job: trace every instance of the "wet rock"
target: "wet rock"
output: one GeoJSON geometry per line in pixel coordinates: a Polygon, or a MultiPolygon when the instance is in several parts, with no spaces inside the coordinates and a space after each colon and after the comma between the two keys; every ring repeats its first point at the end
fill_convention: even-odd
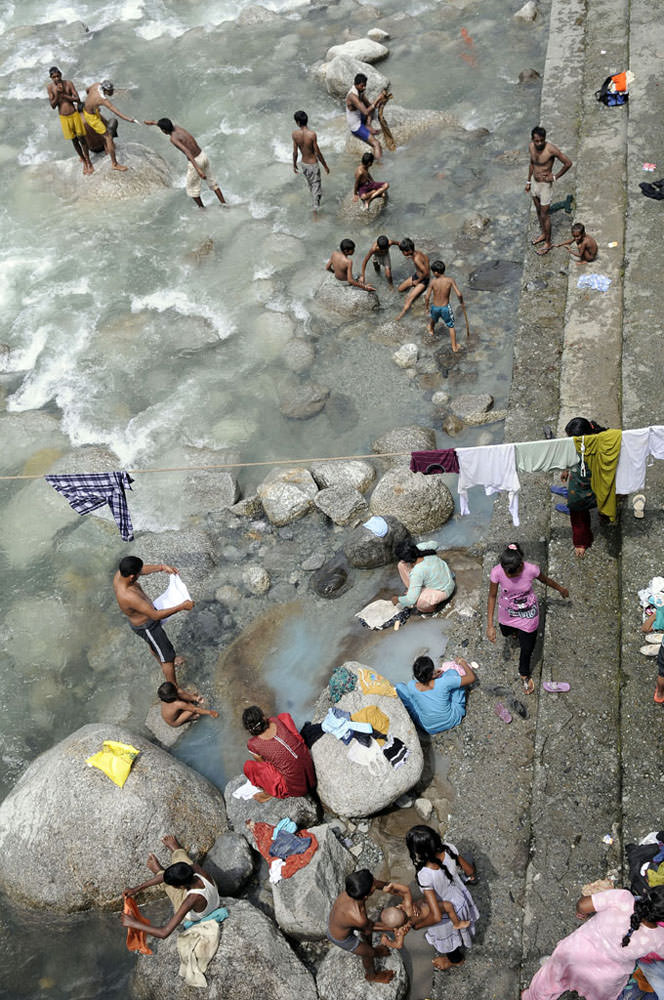
{"type": "Polygon", "coordinates": [[[374,27],[367,32],[367,36],[375,41],[381,42],[390,38],[390,34],[386,31],[378,27],[374,27]]]}
{"type": "Polygon", "coordinates": [[[482,394],[465,394],[454,398],[450,404],[452,413],[467,424],[481,424],[485,422],[484,418],[487,412],[493,407],[494,399],[489,393],[482,394]]]}
{"type": "Polygon", "coordinates": [[[251,5],[243,9],[237,18],[237,23],[241,25],[250,26],[279,21],[279,15],[261,5],[251,5]]]}
{"type": "Polygon", "coordinates": [[[328,916],[335,899],[344,888],[345,877],[356,868],[354,858],[341,844],[328,824],[309,828],[318,840],[318,849],[308,864],[287,879],[283,879],[273,887],[273,897],[276,922],[284,933],[300,939],[317,939],[326,937],[328,916]]]}
{"type": "Polygon", "coordinates": [[[409,343],[401,346],[392,356],[395,363],[401,368],[412,368],[417,363],[419,352],[417,345],[413,343],[409,343]]]}
{"type": "MultiPolygon", "coordinates": [[[[409,756],[401,767],[393,769],[381,751],[377,756],[371,768],[358,765],[348,760],[347,752],[340,752],[340,742],[330,734],[324,734],[311,748],[318,781],[317,789],[319,797],[328,810],[342,817],[362,817],[371,815],[390,805],[411,788],[420,778],[423,766],[423,756],[417,733],[404,706],[398,698],[362,693],[360,687],[342,696],[336,706],[352,714],[369,705],[375,705],[389,717],[389,735],[400,738],[409,749],[409,756]]],[[[315,705],[314,721],[321,722],[332,704],[327,686],[315,705]]],[[[363,664],[348,660],[343,666],[356,673],[363,664]]],[[[380,669],[380,664],[374,664],[375,668],[380,669]]]]}
{"type": "Polygon", "coordinates": [[[380,308],[380,302],[375,292],[368,292],[339,281],[331,274],[327,274],[320,286],[316,295],[319,305],[325,309],[331,309],[336,312],[353,318],[370,313],[380,308]]]}
{"type": "Polygon", "coordinates": [[[305,560],[301,563],[301,569],[305,571],[313,571],[322,567],[325,561],[325,554],[321,552],[314,552],[305,560]]]}
{"type": "Polygon", "coordinates": [[[145,719],[145,726],[153,735],[159,744],[168,749],[172,748],[186,731],[191,728],[192,722],[186,723],[176,728],[167,724],[163,718],[161,712],[161,700],[150,707],[145,719]]]}
{"type": "Polygon", "coordinates": [[[261,566],[249,566],[243,571],[242,578],[248,590],[253,594],[259,596],[268,592],[270,588],[271,582],[268,572],[261,566]]]}
{"type": "Polygon", "coordinates": [[[215,590],[215,599],[223,605],[234,606],[238,605],[242,599],[242,595],[240,591],[236,586],[230,585],[224,585],[215,590]]]}
{"type": "Polygon", "coordinates": [[[428,798],[417,798],[414,803],[415,808],[420,816],[425,822],[429,820],[433,811],[433,804],[428,798]]]}
{"type": "Polygon", "coordinates": [[[438,408],[444,408],[449,404],[450,398],[449,394],[443,391],[436,391],[432,396],[432,404],[438,408]]]}
{"type": "Polygon", "coordinates": [[[256,494],[242,499],[231,506],[230,511],[238,516],[247,517],[254,517],[262,511],[262,504],[260,498],[256,494]]]}
{"type": "MultiPolygon", "coordinates": [[[[373,988],[367,986],[361,961],[352,959],[339,948],[332,947],[319,967],[316,979],[319,1000],[364,1000],[374,994],[382,1000],[401,1000],[407,995],[408,981],[400,952],[392,950],[387,957],[376,960],[376,969],[381,970],[392,970],[396,973],[390,982],[373,988]]],[[[374,939],[374,944],[379,944],[379,934],[374,939]]]]}
{"type": "Polygon", "coordinates": [[[386,58],[389,54],[389,50],[384,44],[367,37],[361,39],[357,39],[333,46],[327,52],[325,61],[329,63],[338,56],[356,59],[366,63],[372,64],[386,58]]]}
{"type": "Polygon", "coordinates": [[[519,262],[496,260],[490,263],[482,265],[471,273],[469,279],[469,284],[473,289],[492,291],[506,286],[520,278],[523,264],[519,262]]]}
{"type": "Polygon", "coordinates": [[[204,860],[203,865],[205,869],[214,879],[222,895],[237,895],[253,873],[254,867],[253,856],[245,838],[238,833],[226,832],[217,838],[204,860]]]}
{"type": "Polygon", "coordinates": [[[445,432],[447,434],[452,437],[456,436],[464,427],[463,421],[453,414],[449,414],[442,423],[442,428],[445,432]]]}
{"type": "MultiPolygon", "coordinates": [[[[386,206],[387,196],[375,198],[368,203],[364,202],[360,199],[355,201],[352,190],[342,200],[337,214],[339,219],[346,222],[356,224],[367,224],[371,223],[382,214],[386,206]]],[[[374,180],[381,180],[381,178],[374,176],[374,180]]],[[[369,275],[367,279],[371,284],[369,275]]]]}
{"type": "Polygon", "coordinates": [[[537,4],[532,0],[529,0],[513,15],[514,19],[526,22],[533,22],[537,18],[538,12],[537,4]]]}
{"type": "Polygon", "coordinates": [[[344,544],[344,552],[350,564],[358,568],[373,568],[390,564],[396,562],[396,557],[394,553],[395,546],[410,538],[410,531],[395,518],[389,516],[384,518],[388,525],[388,533],[380,539],[370,530],[362,526],[357,527],[347,538],[344,544]]]}
{"type": "Polygon", "coordinates": [[[175,829],[195,858],[200,857],[228,827],[222,795],[210,782],[137,733],[109,723],[92,723],[83,727],[35,759],[0,807],[0,885],[15,901],[39,908],[68,912],[94,907],[120,907],[123,888],[141,880],[147,854],[159,848],[162,835],[175,829]],[[133,745],[140,750],[122,791],[99,769],[86,766],[86,759],[101,749],[104,740],[114,740],[133,745]]]}
{"type": "Polygon", "coordinates": [[[188,986],[178,974],[180,960],[177,948],[177,933],[163,940],[149,939],[154,955],[138,957],[131,984],[131,1000],[190,1000],[195,995],[203,994],[207,1000],[277,1000],[319,1000],[313,977],[299,960],[286,940],[268,917],[246,900],[222,897],[219,903],[228,909],[229,915],[222,925],[219,947],[206,972],[208,987],[204,992],[188,986]]]}
{"type": "Polygon", "coordinates": [[[411,532],[418,534],[436,529],[448,521],[454,512],[454,503],[450,492],[443,482],[441,476],[425,476],[421,473],[412,473],[407,467],[399,466],[388,471],[378,483],[370,498],[370,509],[373,514],[384,516],[389,514],[395,517],[411,532]]]}
{"type": "Polygon", "coordinates": [[[311,473],[318,486],[322,489],[326,487],[341,486],[355,489],[364,493],[374,481],[376,474],[375,470],[368,462],[361,460],[350,460],[335,462],[324,462],[316,463],[311,466],[311,473]]]}
{"type": "Polygon", "coordinates": [[[253,838],[246,825],[246,820],[254,820],[276,825],[284,816],[288,816],[300,827],[307,827],[318,822],[318,808],[312,796],[296,797],[288,797],[284,799],[273,799],[260,803],[253,799],[246,800],[233,797],[233,792],[246,782],[246,777],[242,774],[231,778],[223,790],[229,826],[236,832],[245,836],[251,846],[253,838]]]}
{"type": "Polygon", "coordinates": [[[286,525],[303,516],[311,510],[314,497],[319,490],[309,472],[301,467],[277,467],[270,472],[258,489],[258,493],[267,516],[271,523],[280,526],[286,525]]]}
{"type": "Polygon", "coordinates": [[[409,465],[411,452],[421,450],[432,450],[436,448],[436,434],[432,429],[416,425],[397,427],[383,434],[372,442],[372,451],[379,455],[391,455],[395,453],[400,453],[384,459],[388,466],[409,465]]]}
{"type": "Polygon", "coordinates": [[[491,220],[488,216],[483,215],[480,213],[474,213],[465,219],[460,232],[467,237],[476,237],[482,234],[490,224],[491,220]]]}
{"type": "Polygon", "coordinates": [[[282,389],[280,412],[288,418],[302,420],[311,418],[323,410],[330,394],[330,390],[314,382],[310,382],[301,384],[293,383],[282,389]]]}
{"type": "Polygon", "coordinates": [[[345,525],[367,514],[367,503],[363,495],[358,491],[352,488],[341,486],[323,488],[314,499],[315,506],[336,524],[345,525]]]}
{"type": "Polygon", "coordinates": [[[203,655],[206,649],[215,648],[218,644],[222,633],[226,642],[235,631],[235,623],[227,608],[217,601],[197,601],[193,610],[186,615],[180,630],[178,645],[189,654],[203,655]]]}
{"type": "Polygon", "coordinates": [[[383,89],[389,88],[389,80],[369,64],[348,56],[337,55],[331,61],[323,63],[314,69],[315,74],[322,82],[331,96],[335,97],[344,98],[353,84],[354,77],[359,73],[364,73],[367,77],[367,90],[373,100],[383,89]]]}
{"type": "Polygon", "coordinates": [[[127,172],[114,171],[108,157],[94,160],[94,174],[87,176],[82,174],[79,161],[76,157],[61,161],[54,161],[27,168],[30,178],[42,191],[45,187],[57,196],[72,202],[93,206],[99,202],[113,202],[145,197],[171,186],[170,168],[165,158],[147,146],[137,142],[116,141],[118,162],[129,167],[127,172]]]}
{"type": "Polygon", "coordinates": [[[296,337],[288,341],[284,347],[282,355],[285,364],[294,373],[300,374],[308,370],[313,364],[315,357],[315,353],[312,343],[308,340],[300,337],[296,337]]]}
{"type": "MultiPolygon", "coordinates": [[[[393,104],[390,100],[385,109],[385,119],[390,128],[396,145],[401,146],[408,144],[413,138],[427,131],[437,129],[438,131],[451,128],[460,128],[458,117],[451,112],[426,109],[409,109],[393,104]]],[[[346,151],[360,154],[368,149],[365,144],[348,133],[346,144],[346,151]]],[[[347,86],[342,97],[348,91],[347,86]]]]}
{"type": "Polygon", "coordinates": [[[344,553],[337,553],[312,575],[310,582],[310,587],[318,596],[328,599],[335,599],[348,590],[351,586],[350,569],[344,553]]]}
{"type": "Polygon", "coordinates": [[[518,78],[519,83],[527,83],[534,82],[540,79],[540,74],[536,70],[532,68],[528,68],[520,72],[518,78]]]}

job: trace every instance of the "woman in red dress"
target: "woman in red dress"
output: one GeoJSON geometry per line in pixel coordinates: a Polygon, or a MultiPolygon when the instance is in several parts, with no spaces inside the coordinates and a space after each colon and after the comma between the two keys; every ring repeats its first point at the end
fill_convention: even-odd
{"type": "Polygon", "coordinates": [[[244,775],[255,785],[263,790],[253,797],[259,801],[265,801],[271,797],[280,798],[304,795],[316,786],[316,777],[310,752],[289,713],[281,713],[277,716],[266,718],[259,706],[251,706],[244,711],[242,719],[244,727],[251,735],[247,746],[253,758],[244,764],[244,775]]]}

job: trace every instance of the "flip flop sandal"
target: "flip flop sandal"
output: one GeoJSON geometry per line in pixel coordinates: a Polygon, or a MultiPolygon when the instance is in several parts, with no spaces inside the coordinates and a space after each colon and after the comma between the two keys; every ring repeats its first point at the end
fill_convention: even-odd
{"type": "Polygon", "coordinates": [[[661,633],[650,633],[646,635],[646,642],[655,645],[660,645],[664,639],[664,635],[661,633]]]}
{"type": "Polygon", "coordinates": [[[495,707],[495,712],[501,720],[507,724],[511,723],[512,719],[511,715],[507,709],[503,704],[498,702],[495,707]]]}
{"type": "Polygon", "coordinates": [[[569,515],[570,511],[568,505],[561,503],[557,503],[555,506],[555,510],[560,513],[564,514],[569,515]]]}
{"type": "Polygon", "coordinates": [[[548,682],[546,681],[541,684],[544,690],[550,693],[568,692],[570,689],[570,684],[567,682],[548,682]]]}
{"type": "Polygon", "coordinates": [[[528,718],[528,713],[526,708],[524,704],[516,698],[510,694],[508,698],[508,702],[513,711],[517,713],[520,717],[524,719],[528,718]]]}
{"type": "Polygon", "coordinates": [[[656,687],[654,694],[654,701],[655,703],[660,705],[664,704],[664,697],[660,698],[658,698],[657,693],[657,689],[656,687]]]}
{"type": "Polygon", "coordinates": [[[644,655],[651,657],[659,655],[659,646],[651,643],[647,645],[641,646],[639,651],[644,655]]]}
{"type": "Polygon", "coordinates": [[[558,495],[564,497],[568,497],[568,488],[563,486],[554,485],[549,487],[552,494],[558,495]]]}
{"type": "Polygon", "coordinates": [[[534,693],[535,688],[534,683],[531,677],[523,677],[522,680],[523,690],[526,695],[530,695],[534,693]]]}
{"type": "Polygon", "coordinates": [[[632,505],[635,518],[643,519],[644,515],[644,512],[646,504],[646,499],[644,494],[638,493],[632,499],[632,505]]]}

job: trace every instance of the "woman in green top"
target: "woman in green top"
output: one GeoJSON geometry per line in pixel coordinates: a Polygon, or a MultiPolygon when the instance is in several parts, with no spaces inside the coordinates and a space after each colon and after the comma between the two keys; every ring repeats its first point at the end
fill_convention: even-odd
{"type": "Polygon", "coordinates": [[[395,547],[395,554],[399,560],[397,569],[404,584],[408,589],[406,594],[400,597],[396,596],[392,598],[392,603],[403,608],[414,608],[423,613],[431,613],[444,601],[451,597],[455,588],[454,578],[446,562],[437,556],[437,551],[433,543],[423,542],[416,545],[411,541],[404,541],[395,547]]]}

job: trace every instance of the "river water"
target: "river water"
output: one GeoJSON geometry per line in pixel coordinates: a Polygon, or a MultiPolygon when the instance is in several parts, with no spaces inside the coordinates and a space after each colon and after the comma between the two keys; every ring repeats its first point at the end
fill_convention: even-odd
{"type": "MultiPolygon", "coordinates": [[[[542,65],[546,38],[545,4],[535,25],[514,23],[501,0],[386,0],[377,7],[345,0],[332,4],[269,0],[270,22],[242,24],[243,0],[0,1],[0,110],[6,125],[0,142],[2,243],[0,247],[2,330],[0,337],[0,475],[99,468],[189,466],[214,462],[366,453],[374,437],[395,425],[435,423],[430,390],[492,393],[497,409],[507,404],[518,279],[497,292],[474,292],[467,287],[472,268],[495,259],[521,260],[526,232],[525,147],[537,114],[539,87],[517,84],[519,71],[542,65]],[[473,336],[446,378],[409,378],[390,357],[398,343],[423,342],[424,312],[420,304],[395,335],[396,296],[380,285],[381,313],[349,322],[321,310],[314,299],[328,255],[344,235],[355,238],[359,260],[379,231],[412,238],[444,258],[465,293],[473,336]],[[390,58],[377,67],[390,79],[396,104],[451,112],[460,126],[419,135],[374,171],[392,185],[389,206],[373,227],[344,221],[338,213],[357,159],[346,152],[342,102],[329,96],[309,72],[330,46],[378,25],[390,33],[390,58]],[[83,177],[45,97],[48,69],[54,63],[79,87],[110,76],[117,86],[113,100],[125,114],[142,119],[169,116],[192,132],[209,154],[229,207],[223,210],[206,189],[204,214],[184,194],[185,161],[158,130],[121,123],[117,157],[133,165],[128,175],[83,177]],[[308,421],[287,420],[278,407],[290,378],[280,354],[293,334],[309,339],[316,353],[311,377],[332,390],[326,409],[308,421]],[[290,169],[292,113],[306,108],[332,172],[323,178],[324,204],[319,224],[311,223],[306,186],[290,169]],[[167,183],[142,188],[131,171],[144,154],[135,142],[150,149],[167,183]],[[463,223],[477,213],[489,221],[471,238],[463,223]]],[[[186,474],[138,477],[130,502],[138,540],[124,547],[114,529],[96,518],[79,519],[42,481],[0,481],[1,658],[0,795],[5,795],[34,756],[84,723],[101,719],[142,720],[153,694],[136,686],[136,674],[103,657],[135,642],[119,620],[109,578],[119,556],[141,549],[141,533],[186,530],[193,506],[186,474]]],[[[65,918],[15,911],[8,902],[2,910],[0,996],[27,998],[125,998],[133,959],[125,951],[117,916],[88,914],[65,918]]],[[[363,652],[395,680],[415,648],[444,643],[444,632],[411,632],[388,650],[353,626],[350,611],[396,581],[386,573],[366,573],[349,596],[324,608],[314,623],[297,600],[281,614],[259,663],[263,684],[275,694],[288,684],[291,711],[302,722],[335,660],[363,652]]],[[[227,704],[222,704],[224,743],[208,719],[176,751],[220,784],[243,760],[242,740],[227,704]]],[[[482,500],[462,524],[456,519],[435,535],[444,547],[467,545],[480,538],[491,507],[482,500]]],[[[500,440],[501,424],[460,432],[458,444],[500,440]]],[[[238,475],[243,492],[250,493],[264,473],[246,469],[238,475]]],[[[404,279],[409,270],[396,254],[395,277],[404,279]]]]}

